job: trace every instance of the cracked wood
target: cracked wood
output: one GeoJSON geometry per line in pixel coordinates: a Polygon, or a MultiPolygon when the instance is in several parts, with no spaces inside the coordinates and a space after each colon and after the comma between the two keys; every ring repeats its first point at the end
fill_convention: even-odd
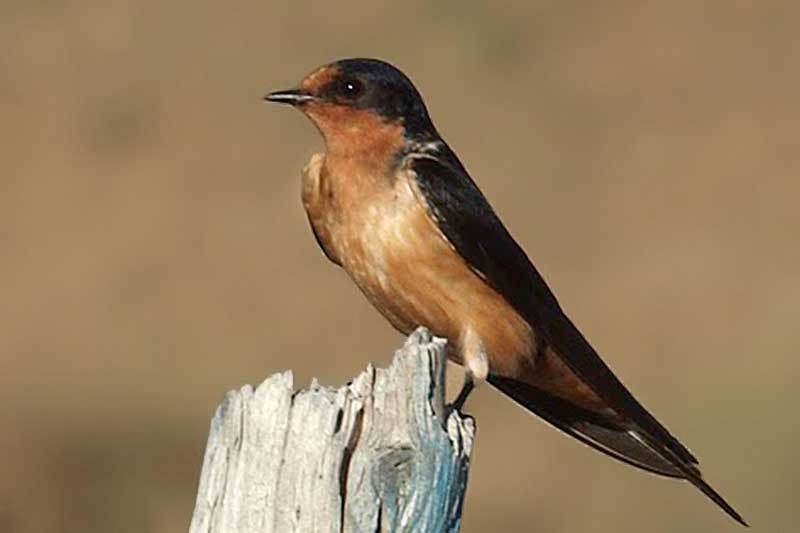
{"type": "Polygon", "coordinates": [[[458,532],[474,433],[473,420],[451,412],[444,421],[444,342],[421,329],[411,335],[388,369],[369,368],[348,385],[337,390],[313,384],[307,389],[295,393],[290,372],[273,375],[255,389],[249,386],[228,393],[212,421],[190,533],[245,532],[368,532],[383,531],[458,532]]]}

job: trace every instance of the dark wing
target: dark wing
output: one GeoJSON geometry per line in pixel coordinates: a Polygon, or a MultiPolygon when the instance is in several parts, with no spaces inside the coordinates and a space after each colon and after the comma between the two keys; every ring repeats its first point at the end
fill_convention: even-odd
{"type": "Polygon", "coordinates": [[[496,375],[490,375],[487,379],[489,383],[506,394],[521,405],[542,418],[552,425],[591,447],[623,462],[660,475],[683,478],[684,474],[669,461],[656,452],[632,439],[624,427],[607,417],[580,407],[538,388],[517,380],[496,375]]]}
{"type": "Polygon", "coordinates": [[[640,404],[612,372],[562,310],[556,298],[525,253],[511,236],[455,155],[445,144],[438,154],[410,155],[407,164],[416,174],[417,183],[431,216],[449,241],[474,271],[510,303],[552,347],[565,364],[624,420],[625,424],[579,409],[540,390],[507,377],[490,376],[488,381],[522,405],[578,439],[618,459],[654,472],[688,479],[738,521],[744,523],[741,518],[700,476],[697,459],[640,404]]]}

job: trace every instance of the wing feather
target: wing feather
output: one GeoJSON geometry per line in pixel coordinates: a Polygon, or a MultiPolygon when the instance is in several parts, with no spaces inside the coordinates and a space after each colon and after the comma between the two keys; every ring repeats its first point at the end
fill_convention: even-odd
{"type": "Polygon", "coordinates": [[[572,371],[615,411],[663,443],[676,455],[688,463],[697,465],[697,459],[642,406],[612,372],[580,332],[563,312],[556,298],[525,253],[511,236],[480,191],[452,152],[445,146],[438,158],[427,154],[409,161],[431,215],[446,237],[473,270],[480,275],[500,294],[542,335],[572,371]]]}
{"type": "Polygon", "coordinates": [[[489,382],[528,409],[563,431],[590,446],[619,460],[658,474],[687,479],[740,524],[747,525],[742,518],[702,477],[693,454],[685,447],[638,402],[604,362],[582,334],[562,310],[556,298],[525,253],[509,233],[453,152],[442,141],[438,150],[408,155],[405,163],[416,175],[417,184],[430,216],[473,271],[509,302],[578,377],[621,418],[616,419],[582,409],[548,393],[506,376],[489,375],[489,382]]]}

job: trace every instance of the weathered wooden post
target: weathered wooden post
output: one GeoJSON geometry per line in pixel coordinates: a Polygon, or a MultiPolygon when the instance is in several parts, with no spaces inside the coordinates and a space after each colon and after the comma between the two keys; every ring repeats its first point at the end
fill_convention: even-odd
{"type": "Polygon", "coordinates": [[[250,385],[228,393],[212,420],[190,533],[301,532],[458,532],[474,433],[473,419],[444,411],[445,342],[420,329],[410,336],[387,370],[369,367],[348,385],[336,390],[313,383],[309,388],[294,393],[291,371],[271,376],[254,390],[250,385]]]}

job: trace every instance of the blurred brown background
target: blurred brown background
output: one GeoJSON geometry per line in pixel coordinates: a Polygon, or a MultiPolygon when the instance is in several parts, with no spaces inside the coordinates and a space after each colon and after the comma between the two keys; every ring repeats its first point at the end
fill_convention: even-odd
{"type": "MultiPolygon", "coordinates": [[[[264,92],[290,86],[315,66],[343,56],[376,56],[390,60],[409,73],[425,96],[436,123],[553,287],[570,314],[642,401],[700,456],[707,478],[762,532],[794,532],[800,468],[797,403],[800,283],[798,130],[800,77],[797,2],[664,2],[659,8],[626,1],[593,8],[586,2],[520,2],[515,4],[358,2],[347,5],[132,1],[39,2],[4,0],[0,6],[0,365],[0,531],[173,532],[188,528],[210,416],[225,391],[292,367],[301,386],[313,376],[338,387],[371,360],[383,365],[402,339],[373,311],[341,271],[326,262],[314,243],[299,202],[299,170],[321,143],[315,130],[297,112],[259,101],[264,92]]],[[[643,474],[608,460],[554,431],[484,386],[468,402],[479,429],[462,531],[622,532],[735,531],[737,526],[688,485],[643,474]]]]}

